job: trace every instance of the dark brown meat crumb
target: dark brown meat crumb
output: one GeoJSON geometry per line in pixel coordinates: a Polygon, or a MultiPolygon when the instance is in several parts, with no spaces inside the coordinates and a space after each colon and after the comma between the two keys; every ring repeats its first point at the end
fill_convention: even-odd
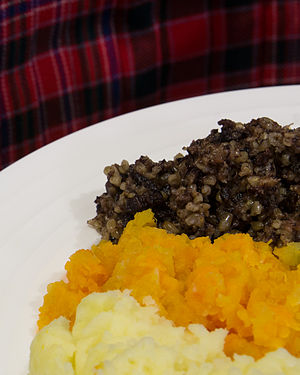
{"type": "Polygon", "coordinates": [[[146,156],[142,156],[131,166],[127,161],[107,167],[103,170],[107,176],[106,192],[96,198],[97,216],[87,222],[100,232],[103,238],[117,242],[127,222],[133,218],[135,213],[149,208],[153,210],[159,226],[174,234],[185,233],[191,238],[208,235],[212,240],[225,233],[248,233],[257,241],[272,241],[272,245],[281,246],[289,242],[300,242],[300,221],[299,217],[300,199],[300,128],[292,129],[288,126],[283,127],[268,118],[260,118],[247,124],[237,123],[226,119],[219,121],[222,131],[212,130],[209,136],[203,139],[194,140],[189,147],[185,148],[187,155],[178,155],[171,161],[154,162],[146,156]]]}

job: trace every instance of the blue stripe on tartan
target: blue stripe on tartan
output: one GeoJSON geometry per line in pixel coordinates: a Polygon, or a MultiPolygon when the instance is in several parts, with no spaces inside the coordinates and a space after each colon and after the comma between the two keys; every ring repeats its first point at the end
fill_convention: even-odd
{"type": "Polygon", "coordinates": [[[29,11],[30,10],[37,8],[42,5],[45,5],[53,2],[53,0],[37,0],[35,1],[24,1],[18,4],[13,4],[9,6],[4,10],[2,11],[3,15],[3,19],[8,19],[18,15],[23,14],[29,11]]]}

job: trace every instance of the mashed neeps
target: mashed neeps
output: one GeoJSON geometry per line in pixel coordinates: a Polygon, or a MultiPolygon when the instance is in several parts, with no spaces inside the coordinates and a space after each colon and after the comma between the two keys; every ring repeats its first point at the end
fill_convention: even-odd
{"type": "Polygon", "coordinates": [[[38,333],[31,346],[30,375],[98,375],[102,374],[121,375],[139,374],[156,375],[180,375],[184,374],[193,375],[205,374],[209,375],[244,374],[250,375],[275,374],[295,375],[300,373],[300,359],[293,356],[283,349],[268,353],[261,359],[256,361],[250,356],[234,355],[233,360],[226,356],[223,351],[224,341],[227,331],[219,328],[210,333],[203,325],[193,324],[186,327],[175,327],[172,322],[160,316],[150,298],[144,301],[147,306],[142,306],[126,291],[110,291],[103,293],[93,293],[83,299],[77,308],[76,319],[71,332],[69,326],[69,321],[63,317],[56,319],[38,333]]]}
{"type": "Polygon", "coordinates": [[[224,350],[225,354],[232,357],[234,353],[249,355],[256,359],[262,358],[265,354],[280,348],[286,348],[293,356],[300,357],[300,267],[292,270],[273,255],[270,247],[267,243],[253,241],[248,234],[227,234],[217,239],[212,245],[208,238],[199,238],[191,240],[185,235],[173,235],[155,227],[152,212],[149,210],[136,215],[135,220],[129,222],[118,243],[114,244],[108,241],[102,241],[90,251],[81,250],[72,255],[66,266],[68,282],[60,281],[49,285],[40,314],[39,327],[41,328],[60,316],[64,316],[73,324],[77,306],[81,299],[92,292],[100,292],[130,289],[132,295],[140,304],[144,304],[144,298],[150,296],[156,303],[159,314],[172,321],[177,326],[186,326],[197,323],[202,324],[210,331],[220,328],[226,328],[230,333],[226,336],[224,350]]]}

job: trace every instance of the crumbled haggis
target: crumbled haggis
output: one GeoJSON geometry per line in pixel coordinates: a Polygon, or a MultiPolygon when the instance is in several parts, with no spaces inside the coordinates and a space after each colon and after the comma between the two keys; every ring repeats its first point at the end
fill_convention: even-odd
{"type": "Polygon", "coordinates": [[[300,241],[300,128],[292,129],[288,126],[283,127],[269,118],[260,118],[247,124],[225,120],[220,120],[221,130],[212,130],[209,136],[203,139],[194,140],[189,147],[185,148],[187,156],[179,154],[171,161],[162,160],[156,163],[146,156],[142,156],[132,165],[126,161],[106,167],[104,171],[107,176],[106,192],[96,198],[97,216],[88,222],[99,231],[104,238],[117,242],[128,221],[132,219],[135,213],[151,208],[155,214],[159,226],[174,234],[185,233],[191,238],[208,235],[212,240],[226,233],[248,233],[257,241],[272,241],[272,245],[281,246],[287,243],[300,241]]]}

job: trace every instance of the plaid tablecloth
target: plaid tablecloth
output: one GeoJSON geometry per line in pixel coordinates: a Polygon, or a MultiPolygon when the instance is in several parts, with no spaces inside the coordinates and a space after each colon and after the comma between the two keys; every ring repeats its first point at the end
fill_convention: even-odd
{"type": "Polygon", "coordinates": [[[260,86],[300,83],[300,1],[294,0],[261,1],[241,0],[156,0],[0,0],[0,139],[0,169],[41,146],[86,126],[123,113],[147,106],[182,98],[214,92],[260,86]]]}

